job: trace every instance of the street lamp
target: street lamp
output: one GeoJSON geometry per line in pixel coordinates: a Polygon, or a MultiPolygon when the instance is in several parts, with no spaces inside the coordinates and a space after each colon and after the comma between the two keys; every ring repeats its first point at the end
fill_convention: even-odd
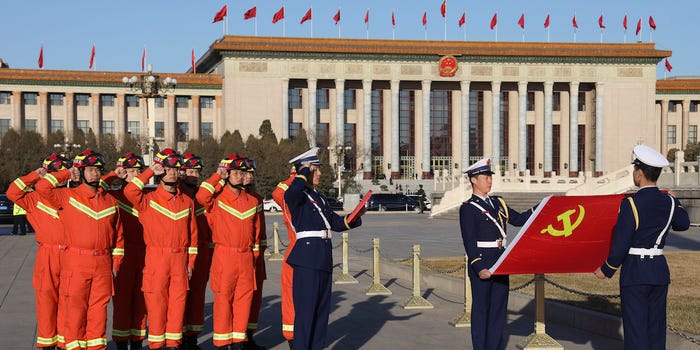
{"type": "Polygon", "coordinates": [[[66,138],[63,144],[59,143],[54,144],[53,146],[56,150],[58,152],[62,152],[60,153],[68,158],[72,158],[72,150],[74,149],[78,149],[82,146],[80,144],[72,143],[74,144],[69,143],[66,138]]]}
{"type": "Polygon", "coordinates": [[[328,146],[327,149],[332,152],[336,155],[336,170],[338,186],[338,198],[342,199],[342,182],[341,175],[344,168],[342,164],[345,152],[349,151],[353,148],[350,146],[335,145],[337,146],[328,146]]]}

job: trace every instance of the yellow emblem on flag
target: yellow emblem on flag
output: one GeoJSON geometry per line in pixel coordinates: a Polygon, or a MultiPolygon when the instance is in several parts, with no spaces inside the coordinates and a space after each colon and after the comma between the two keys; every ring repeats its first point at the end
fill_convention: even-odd
{"type": "Polygon", "coordinates": [[[579,214],[574,223],[572,225],[571,217],[576,211],[576,209],[570,209],[559,215],[557,217],[558,222],[562,222],[563,228],[561,230],[554,228],[552,224],[549,224],[547,228],[542,229],[540,233],[548,233],[552,236],[558,237],[561,236],[567,237],[573,234],[573,232],[581,223],[585,215],[585,208],[579,204],[578,206],[579,210],[579,214]]]}

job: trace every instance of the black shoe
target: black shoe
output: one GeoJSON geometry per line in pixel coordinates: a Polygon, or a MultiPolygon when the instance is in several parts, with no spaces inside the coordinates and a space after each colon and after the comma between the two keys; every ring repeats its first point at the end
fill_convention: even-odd
{"type": "Polygon", "coordinates": [[[288,340],[288,345],[290,350],[295,350],[294,345],[294,344],[293,340],[288,340]]]}
{"type": "Polygon", "coordinates": [[[142,348],[142,342],[141,340],[137,341],[130,340],[132,341],[129,342],[130,344],[129,350],[141,350],[142,348]]]}
{"type": "Polygon", "coordinates": [[[193,350],[201,350],[201,348],[197,345],[198,339],[197,335],[191,335],[187,336],[183,336],[183,342],[181,345],[180,349],[193,350]]]}
{"type": "Polygon", "coordinates": [[[27,234],[25,233],[20,233],[19,235],[23,236],[27,234]]]}
{"type": "Polygon", "coordinates": [[[239,343],[235,343],[229,344],[228,349],[229,350],[244,350],[244,343],[240,342],[239,343]]]}
{"type": "Polygon", "coordinates": [[[115,342],[117,349],[118,350],[129,350],[129,345],[128,341],[118,341],[120,342],[115,342]]]}

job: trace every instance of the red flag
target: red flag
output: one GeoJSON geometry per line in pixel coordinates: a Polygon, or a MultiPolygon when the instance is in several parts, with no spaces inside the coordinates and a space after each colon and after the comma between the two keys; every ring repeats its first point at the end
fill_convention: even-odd
{"type": "Polygon", "coordinates": [[[43,69],[43,45],[42,43],[40,50],[40,52],[38,60],[38,67],[41,69],[43,69]]]}
{"type": "Polygon", "coordinates": [[[443,0],[443,2],[440,8],[441,14],[444,19],[446,16],[446,0],[443,0]]]}
{"type": "Polygon", "coordinates": [[[522,13],[521,16],[518,21],[518,25],[523,29],[525,28],[525,20],[524,13],[522,13]]]}
{"type": "Polygon", "coordinates": [[[496,27],[497,23],[497,11],[493,16],[490,22],[490,29],[492,30],[496,27]]]}
{"type": "Polygon", "coordinates": [[[94,64],[95,52],[95,44],[93,44],[90,57],[89,64],[89,69],[92,69],[94,64]]]}
{"type": "Polygon", "coordinates": [[[635,30],[635,35],[639,35],[640,32],[642,27],[642,19],[640,18],[637,24],[636,31],[635,30]]]}
{"type": "Polygon", "coordinates": [[[256,6],[253,7],[245,12],[243,18],[245,20],[247,20],[251,18],[255,18],[257,13],[256,6]]]}
{"type": "Polygon", "coordinates": [[[668,72],[671,72],[673,67],[672,66],[669,61],[667,57],[665,60],[665,67],[668,72]]]}
{"type": "Polygon", "coordinates": [[[144,48],[141,61],[141,68],[143,72],[145,69],[146,51],[146,46],[144,46],[144,48]]]}
{"type": "Polygon", "coordinates": [[[334,19],[336,26],[340,20],[340,9],[339,8],[337,12],[333,17],[333,21],[334,19]]]}
{"type": "Polygon", "coordinates": [[[284,6],[282,6],[273,16],[272,22],[273,24],[278,22],[280,20],[284,19],[285,16],[284,11],[284,6]]]}
{"type": "Polygon", "coordinates": [[[195,52],[193,47],[191,54],[191,62],[192,70],[193,74],[196,74],[195,57],[195,52]]]}
{"type": "Polygon", "coordinates": [[[649,26],[654,30],[656,30],[656,25],[654,20],[652,16],[650,16],[649,19],[649,26]]]}
{"type": "Polygon", "coordinates": [[[366,24],[368,24],[369,20],[369,8],[366,12],[364,20],[365,25],[366,24]]]}
{"type": "Polygon", "coordinates": [[[427,11],[424,11],[424,13],[422,19],[422,23],[425,27],[427,24],[427,11]]]}
{"type": "Polygon", "coordinates": [[[598,196],[553,196],[543,199],[533,215],[490,270],[495,274],[531,274],[592,272],[604,262],[610,250],[614,227],[616,223],[618,208],[625,195],[602,195],[598,196]]]}
{"type": "Polygon", "coordinates": [[[300,22],[300,24],[303,24],[305,21],[313,19],[312,18],[312,8],[310,8],[302,18],[300,22]]]}
{"type": "Polygon", "coordinates": [[[607,27],[604,24],[603,19],[603,15],[601,14],[598,20],[599,27],[602,29],[604,29],[607,27]]]}
{"type": "Polygon", "coordinates": [[[217,23],[215,22],[222,21],[227,15],[227,5],[224,5],[215,15],[212,23],[217,23]]]}
{"type": "Polygon", "coordinates": [[[466,23],[466,12],[463,12],[463,14],[459,20],[458,24],[460,28],[461,27],[466,23]]]}
{"type": "Polygon", "coordinates": [[[393,8],[392,10],[392,13],[391,18],[392,26],[395,26],[396,24],[394,12],[393,8]]]}
{"type": "Polygon", "coordinates": [[[544,24],[544,28],[549,28],[550,24],[550,14],[548,14],[545,20],[544,24]]]}
{"type": "Polygon", "coordinates": [[[626,13],[623,19],[623,26],[626,31],[628,28],[627,14],[626,16],[626,13]]]}
{"type": "Polygon", "coordinates": [[[578,29],[579,27],[577,23],[576,15],[575,13],[572,20],[572,24],[574,28],[578,29]]]}

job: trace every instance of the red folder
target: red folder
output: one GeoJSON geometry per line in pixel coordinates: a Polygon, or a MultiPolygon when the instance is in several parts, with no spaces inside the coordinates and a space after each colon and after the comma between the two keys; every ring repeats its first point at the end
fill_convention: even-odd
{"type": "Polygon", "coordinates": [[[371,197],[372,195],[372,191],[368,190],[366,194],[363,197],[358,204],[350,214],[349,214],[348,218],[348,222],[352,222],[356,220],[357,218],[359,213],[365,206],[368,201],[371,197]]]}

